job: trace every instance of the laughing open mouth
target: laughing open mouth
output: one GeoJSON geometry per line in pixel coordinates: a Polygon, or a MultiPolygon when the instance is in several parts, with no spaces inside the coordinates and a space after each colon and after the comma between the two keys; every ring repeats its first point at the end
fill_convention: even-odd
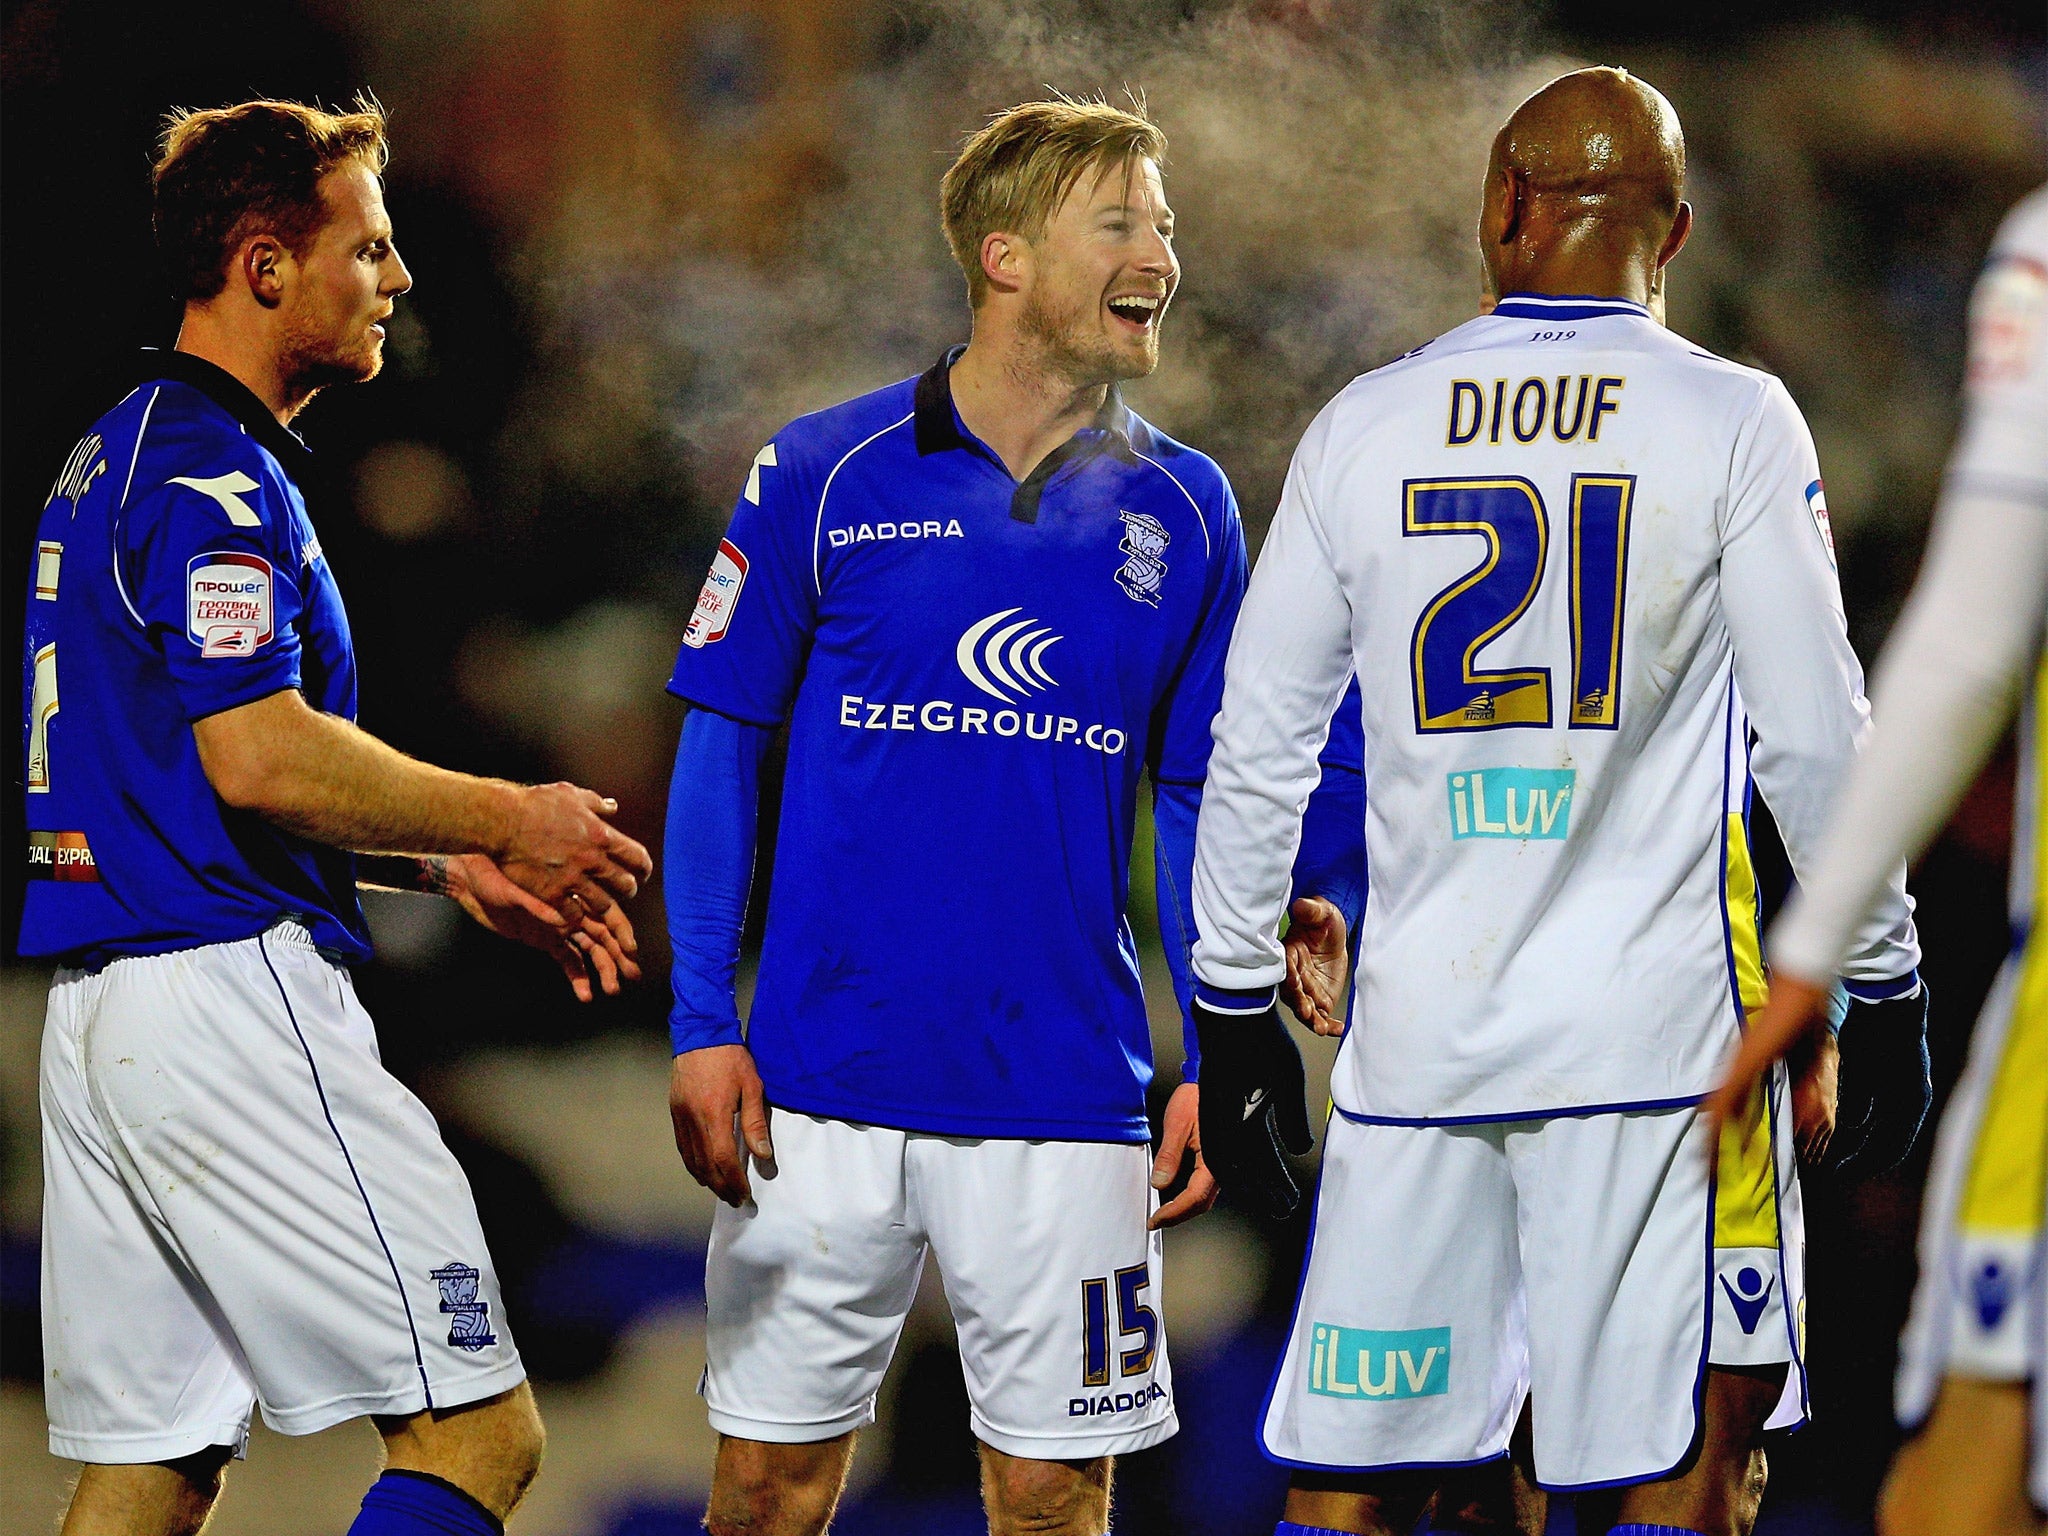
{"type": "Polygon", "coordinates": [[[1147,326],[1155,319],[1163,303],[1161,297],[1145,295],[1125,295],[1108,300],[1108,307],[1113,314],[1128,323],[1142,327],[1147,326]]]}

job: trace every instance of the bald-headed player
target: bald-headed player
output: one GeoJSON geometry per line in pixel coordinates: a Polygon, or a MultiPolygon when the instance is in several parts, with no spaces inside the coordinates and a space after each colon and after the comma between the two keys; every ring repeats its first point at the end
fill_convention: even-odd
{"type": "MultiPolygon", "coordinates": [[[[1759,1432],[1804,1419],[1799,1200],[1782,1068],[1746,1103],[1715,1152],[1698,1108],[1764,992],[1745,818],[1752,781],[1763,789],[1799,867],[1868,718],[1848,641],[1809,432],[1779,381],[1706,353],[1658,324],[1649,305],[1690,229],[1679,123],[1660,94],[1617,70],[1567,74],[1520,106],[1495,141],[1478,227],[1491,310],[1354,384],[1322,411],[1299,445],[1235,635],[1202,808],[1194,879],[1204,1155],[1226,1187],[1284,1192],[1283,1128],[1305,1125],[1298,1060],[1272,999],[1288,965],[1275,931],[1326,724],[1355,668],[1370,790],[1363,829],[1372,882],[1360,926],[1357,1012],[1339,1057],[1313,1237],[1288,1348],[1262,1419],[1268,1454],[1297,1468],[1281,1533],[1407,1532],[1449,1473],[1503,1459],[1526,1404],[1535,1481],[1579,1494],[1580,1530],[1734,1535],[1754,1520],[1763,1474],[1759,1432]]],[[[1914,989],[1918,949],[1898,864],[1840,967],[1850,985],[1889,994],[1914,989]]],[[[1518,1512],[1540,1530],[1540,1498],[1518,1512]]]]}

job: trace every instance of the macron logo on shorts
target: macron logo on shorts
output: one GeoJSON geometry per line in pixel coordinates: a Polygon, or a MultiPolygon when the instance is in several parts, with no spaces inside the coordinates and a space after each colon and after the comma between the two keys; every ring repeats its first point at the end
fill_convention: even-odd
{"type": "Polygon", "coordinates": [[[204,658],[248,656],[272,639],[274,627],[273,568],[265,558],[244,551],[215,551],[194,556],[188,564],[188,634],[204,658]]]}
{"type": "Polygon", "coordinates": [[[1308,1392],[1321,1396],[1386,1401],[1447,1394],[1449,1386],[1452,1329],[1448,1327],[1387,1331],[1352,1328],[1316,1322],[1313,1328],[1308,1392]]]}

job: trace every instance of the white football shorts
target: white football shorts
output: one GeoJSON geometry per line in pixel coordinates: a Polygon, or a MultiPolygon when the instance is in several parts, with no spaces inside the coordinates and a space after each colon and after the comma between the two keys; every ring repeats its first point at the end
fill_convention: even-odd
{"type": "Polygon", "coordinates": [[[1287,1465],[1340,1472],[1467,1466],[1503,1456],[1526,1397],[1531,1401],[1535,1476],[1546,1488],[1585,1490],[1667,1477],[1690,1453],[1707,1365],[1790,1365],[1774,1428],[1804,1423],[1803,1236],[1782,1075],[1768,1096],[1759,1092],[1745,1124],[1729,1126],[1711,1175],[1694,1107],[1448,1126],[1383,1125],[1334,1116],[1326,1140],[1314,1227],[1287,1351],[1264,1410],[1262,1436],[1268,1456],[1287,1465]]]}
{"type": "Polygon", "coordinates": [[[1944,1112],[1936,1138],[1922,1210],[1918,1282],[1900,1346],[1895,1405],[1901,1427],[1916,1431],[1931,1413],[1944,1376],[2035,1385],[2031,1490],[2036,1502],[2048,1505],[2048,1222],[2048,999],[2037,995],[2048,976],[2032,977],[2024,954],[2010,958],[1987,998],[1972,1038],[1968,1063],[1944,1112]]]}
{"type": "Polygon", "coordinates": [[[936,1258],[956,1325],[975,1435],[1006,1455],[1069,1461],[1138,1450],[1165,1440],[1178,1429],[1164,1335],[1160,1238],[1144,1226],[1157,1202],[1149,1183],[1152,1152],[1146,1145],[963,1138],[913,1133],[776,1110],[771,1125],[775,1164],[751,1164],[752,1204],[716,1212],[707,1258],[708,1362],[701,1387],[713,1427],[726,1436],[798,1444],[834,1438],[874,1420],[875,1398],[915,1295],[927,1250],[936,1258]]]}
{"type": "Polygon", "coordinates": [[[44,1181],[42,1293],[46,1401],[52,1454],[93,1463],[145,1463],[189,1455],[210,1446],[244,1447],[252,1402],[280,1432],[307,1434],[364,1414],[400,1415],[481,1400],[524,1379],[467,1182],[424,1105],[381,1067],[373,1027],[346,972],[317,952],[303,927],[285,922],[258,938],[114,962],[95,973],[60,969],[51,988],[40,1063],[44,1181]]]}

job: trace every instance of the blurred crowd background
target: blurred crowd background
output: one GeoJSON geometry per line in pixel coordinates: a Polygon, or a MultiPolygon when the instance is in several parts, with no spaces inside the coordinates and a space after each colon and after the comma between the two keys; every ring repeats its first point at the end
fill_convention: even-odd
{"type": "MultiPolygon", "coordinates": [[[[679,707],[661,691],[686,615],[753,451],[787,418],[920,370],[968,328],[962,283],[936,227],[936,183],[960,138],[993,109],[1055,89],[1141,95],[1167,132],[1185,280],[1164,332],[1164,365],[1129,396],[1168,431],[1216,455],[1234,480],[1256,550],[1298,432],[1341,384],[1471,315],[1480,289],[1471,231],[1490,134],[1529,89],[1577,62],[1621,63],[1668,93],[1686,123],[1698,230],[1670,279],[1670,324],[1709,347],[1782,374],[1818,437],[1854,638],[1868,661],[1912,578],[1955,420],[1966,296],[2000,213],[2048,172],[2048,27],[2038,0],[1636,6],[1578,0],[601,0],[7,0],[0,8],[4,632],[18,637],[33,519],[70,443],[107,402],[79,389],[107,356],[175,334],[149,231],[148,162],[162,112],[267,94],[338,104],[369,88],[391,112],[390,208],[417,289],[398,306],[381,380],[319,399],[299,422],[328,480],[313,509],[358,637],[365,727],[434,762],[532,780],[567,777],[618,796],[627,829],[658,845],[679,707]]],[[[545,961],[502,945],[429,897],[374,898],[380,960],[358,976],[391,1066],[428,1100],[474,1180],[511,1316],[553,1431],[548,1463],[514,1536],[678,1536],[697,1527],[713,1446],[694,1392],[701,1361],[702,1242],[711,1208],[674,1158],[665,1115],[667,962],[658,884],[635,907],[649,978],[630,996],[579,1009],[545,961]]],[[[1118,1531],[1194,1535],[1269,1531],[1283,1479],[1252,1443],[1305,1236],[1222,1210],[1169,1238],[1166,1303],[1184,1431],[1120,1468],[1118,1531]]],[[[1860,1532],[1893,1443],[1888,1389],[1925,1152],[1892,1177],[1811,1195],[1813,1428],[1774,1446],[1767,1531],[1860,1532]]],[[[74,1470],[43,1450],[36,1299],[39,1199],[35,1070],[45,973],[9,958],[0,989],[0,1531],[47,1531],[74,1470]]],[[[848,1534],[979,1532],[974,1457],[949,1329],[934,1291],[913,1317],[838,1529],[848,1534]]],[[[1947,1091],[2004,939],[2011,759],[1995,764],[1915,877],[1933,997],[1937,1088],[1947,1091]]],[[[284,1536],[342,1530],[376,1457],[360,1423],[297,1443],[260,1432],[213,1529],[284,1536]]],[[[1149,852],[1134,861],[1164,1088],[1177,1081],[1178,1035],[1150,921],[1149,852]]],[[[930,892],[934,926],[1001,920],[1001,890],[930,892]]],[[[0,891],[11,958],[22,866],[8,858],[0,891]]]]}

